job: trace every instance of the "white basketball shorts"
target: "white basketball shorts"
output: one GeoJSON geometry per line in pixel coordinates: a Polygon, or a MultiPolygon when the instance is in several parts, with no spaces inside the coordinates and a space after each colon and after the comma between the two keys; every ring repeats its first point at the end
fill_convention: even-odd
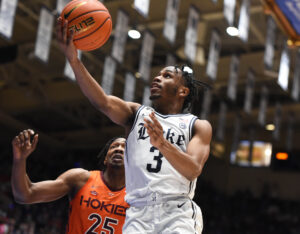
{"type": "Polygon", "coordinates": [[[123,227],[123,234],[193,234],[201,234],[203,227],[202,212],[198,205],[188,198],[186,197],[180,197],[170,200],[149,202],[136,204],[131,204],[130,208],[126,212],[126,218],[125,223],[123,227]]]}

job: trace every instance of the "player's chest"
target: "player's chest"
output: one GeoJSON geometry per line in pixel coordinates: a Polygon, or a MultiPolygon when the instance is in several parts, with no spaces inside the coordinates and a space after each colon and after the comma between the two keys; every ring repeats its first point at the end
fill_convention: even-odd
{"type": "MultiPolygon", "coordinates": [[[[187,124],[169,120],[168,121],[164,119],[159,119],[159,122],[163,130],[163,137],[172,144],[177,145],[175,146],[181,147],[185,144],[188,137],[188,129],[187,124]]],[[[139,144],[140,143],[144,144],[144,143],[150,140],[149,137],[146,127],[144,125],[145,121],[141,118],[140,118],[136,125],[134,130],[135,140],[137,140],[139,144]]]]}
{"type": "Polygon", "coordinates": [[[77,206],[79,206],[81,210],[89,210],[95,212],[101,212],[109,214],[119,215],[121,216],[125,215],[125,212],[128,206],[126,202],[124,200],[124,195],[126,195],[119,192],[117,193],[111,192],[106,190],[102,191],[96,188],[91,187],[87,189],[86,189],[85,193],[81,193],[77,198],[77,206]]]}

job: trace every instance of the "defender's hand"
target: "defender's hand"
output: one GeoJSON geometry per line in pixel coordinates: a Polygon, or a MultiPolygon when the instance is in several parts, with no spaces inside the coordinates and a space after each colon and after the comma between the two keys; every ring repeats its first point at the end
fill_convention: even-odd
{"type": "Polygon", "coordinates": [[[150,138],[150,143],[155,147],[159,149],[160,146],[165,143],[165,139],[163,136],[163,129],[161,125],[154,115],[154,112],[152,112],[149,116],[151,120],[144,118],[145,123],[144,125],[150,138]]]}
{"type": "Polygon", "coordinates": [[[73,42],[74,32],[75,31],[71,31],[68,36],[68,27],[67,29],[68,22],[67,20],[63,20],[60,16],[57,20],[56,27],[56,35],[57,41],[61,49],[69,61],[70,62],[74,61],[76,60],[78,55],[77,50],[73,42]]]}
{"type": "Polygon", "coordinates": [[[26,130],[25,130],[19,133],[19,135],[14,138],[12,142],[14,160],[18,160],[25,159],[34,151],[37,145],[38,139],[38,134],[34,134],[34,131],[30,129],[26,130]],[[31,142],[31,136],[32,136],[34,135],[33,139],[31,142]]]}

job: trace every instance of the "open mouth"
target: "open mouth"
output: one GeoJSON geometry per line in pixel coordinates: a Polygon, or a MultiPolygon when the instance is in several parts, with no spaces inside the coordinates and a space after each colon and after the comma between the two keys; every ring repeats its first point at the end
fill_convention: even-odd
{"type": "Polygon", "coordinates": [[[151,86],[150,91],[153,92],[158,90],[162,88],[161,87],[160,85],[156,83],[152,83],[151,86]]]}
{"type": "Polygon", "coordinates": [[[161,88],[161,87],[158,83],[154,82],[151,84],[151,88],[161,88]]]}
{"type": "Polygon", "coordinates": [[[120,154],[115,154],[112,156],[112,160],[115,161],[123,161],[123,156],[120,154]]]}

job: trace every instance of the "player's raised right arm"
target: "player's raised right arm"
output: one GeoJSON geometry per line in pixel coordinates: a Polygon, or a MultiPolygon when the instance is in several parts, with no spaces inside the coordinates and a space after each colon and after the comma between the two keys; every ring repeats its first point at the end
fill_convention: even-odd
{"type": "Polygon", "coordinates": [[[79,60],[77,55],[77,51],[73,43],[73,32],[68,37],[67,32],[67,21],[62,22],[62,18],[58,18],[57,23],[56,29],[57,37],[58,42],[61,48],[68,60],[74,72],[77,82],[81,89],[84,94],[95,107],[106,115],[114,122],[125,127],[128,126],[128,121],[134,114],[136,110],[140,104],[127,102],[117,97],[109,95],[106,95],[103,89],[87,70],[80,60],[79,60]]]}
{"type": "Polygon", "coordinates": [[[74,188],[76,189],[81,182],[86,180],[88,171],[81,169],[72,169],[60,175],[57,179],[53,180],[49,180],[33,183],[29,178],[26,171],[26,161],[28,156],[35,150],[37,143],[38,139],[38,135],[34,134],[33,130],[29,129],[23,131],[17,136],[13,139],[12,143],[13,151],[13,163],[11,180],[11,184],[14,198],[18,203],[27,204],[45,202],[56,200],[70,193],[74,188]],[[32,141],[30,137],[34,135],[34,136],[32,141]]]}

